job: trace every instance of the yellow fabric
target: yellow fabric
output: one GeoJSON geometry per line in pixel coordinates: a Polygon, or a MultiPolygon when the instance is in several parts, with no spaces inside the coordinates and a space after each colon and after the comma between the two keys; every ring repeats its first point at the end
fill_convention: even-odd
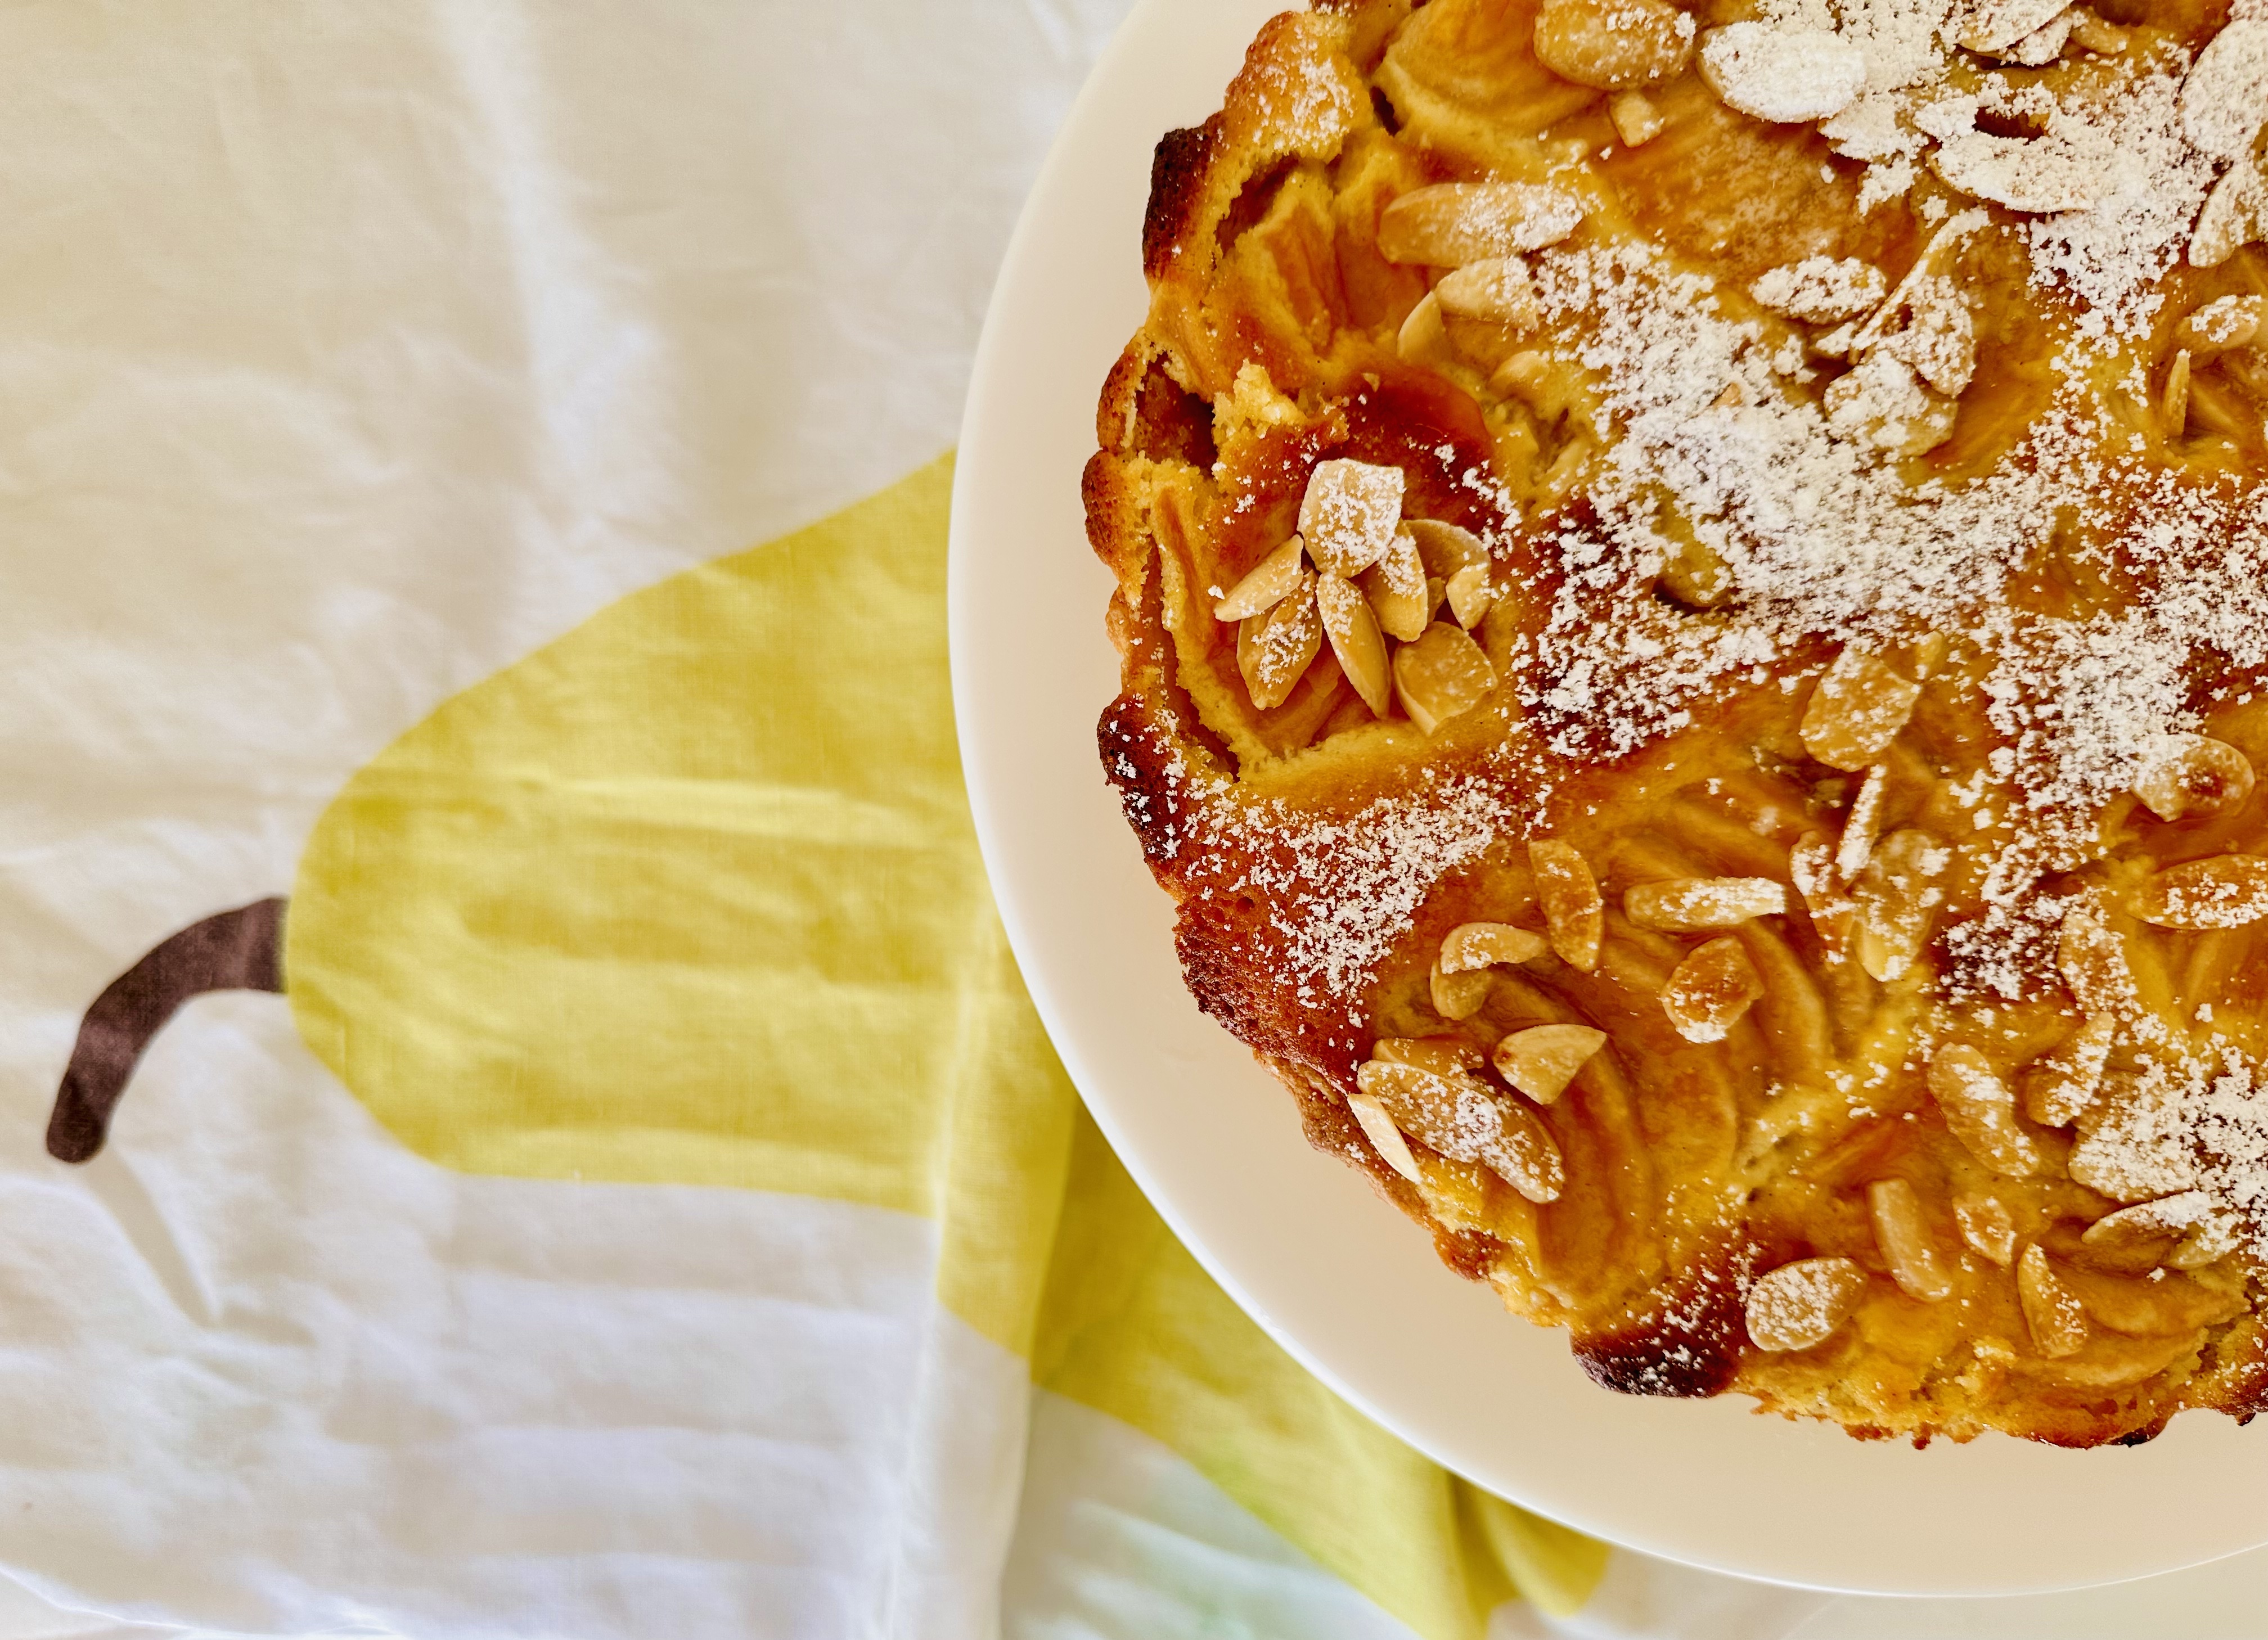
{"type": "Polygon", "coordinates": [[[747,1187],[845,1199],[932,1217],[940,1226],[939,1297],[987,1336],[1032,1359],[1035,1382],[1123,1420],[1170,1446],[1282,1536],[1432,1640],[1469,1640],[1514,1585],[1554,1612],[1579,1607],[1603,1568],[1604,1548],[1472,1491],[1351,1410],[1280,1351],[1204,1275],[1138,1193],[1078,1106],[1018,980],[987,891],[961,790],[949,708],[943,603],[949,458],[829,521],[644,590],[442,707],[357,775],[321,819],[306,852],[287,919],[286,987],[306,1042],[404,1144],[437,1163],[476,1173],[747,1187]]]}

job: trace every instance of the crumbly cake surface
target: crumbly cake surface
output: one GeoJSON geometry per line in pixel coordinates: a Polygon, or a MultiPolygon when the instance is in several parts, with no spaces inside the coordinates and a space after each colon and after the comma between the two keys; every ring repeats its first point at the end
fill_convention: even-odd
{"type": "Polygon", "coordinates": [[[2180,1408],[2268,1406],[2260,1278],[2268,1232],[2268,801],[2252,778],[2268,747],[2268,3],[2161,0],[1322,0],[1267,25],[1214,118],[1160,143],[1143,246],[1152,309],[1105,386],[1086,489],[1091,541],[1118,579],[1108,617],[1123,684],[1100,725],[1103,765],[1178,916],[1178,951],[1194,995],[1295,1094],[1310,1139],[1354,1166],[1518,1315],[1565,1329],[1594,1379],[1631,1394],[1752,1395],[1766,1408],[1918,1440],[1998,1430],[2072,1446],[2149,1438],[2180,1408]]]}

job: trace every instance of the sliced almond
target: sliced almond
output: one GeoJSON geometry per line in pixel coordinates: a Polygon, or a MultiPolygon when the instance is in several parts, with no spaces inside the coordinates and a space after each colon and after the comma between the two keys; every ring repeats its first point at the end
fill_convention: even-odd
{"type": "Polygon", "coordinates": [[[1452,624],[1437,621],[1415,642],[1402,645],[1394,654],[1392,666],[1397,698],[1411,720],[1429,736],[1442,724],[1476,707],[1497,685],[1495,671],[1482,649],[1464,630],[1452,624]]]}
{"type": "Polygon", "coordinates": [[[1446,596],[1456,624],[1469,631],[1479,623],[1496,599],[1487,567],[1475,564],[1457,571],[1446,584],[1446,596]]]}
{"type": "Polygon", "coordinates": [[[2268,114],[2268,20],[2240,18],[2227,24],[2198,54],[2183,85],[2180,109],[2183,133],[2194,147],[2221,160],[2238,161],[2251,158],[2254,140],[2268,114]]]}
{"type": "Polygon", "coordinates": [[[1984,0],[1971,10],[1959,36],[1961,45],[1969,50],[1996,55],[2055,19],[2066,10],[2068,0],[1984,0]]]}
{"type": "Polygon", "coordinates": [[[2155,926],[2186,930],[2235,929],[2268,919],[2268,859],[2247,855],[2223,855],[2178,865],[2146,879],[2130,894],[2129,908],[2136,916],[2155,926]]]}
{"type": "Polygon", "coordinates": [[[1396,357],[1406,364],[1440,373],[1448,371],[1458,363],[1459,354],[1447,327],[1445,314],[1438,293],[1427,292],[1407,315],[1396,335],[1396,357]]]}
{"type": "Polygon", "coordinates": [[[1589,1027],[1565,1024],[1536,1026],[1508,1035],[1498,1042],[1492,1055],[1492,1063],[1508,1084],[1542,1106],[1554,1104],[1581,1069],[1606,1044],[1606,1033],[1589,1027]]]}
{"type": "Polygon", "coordinates": [[[1660,134],[1666,121],[1653,101],[1638,91],[1619,92],[1609,99],[1609,116],[1623,143],[1631,149],[1641,146],[1660,134]]]}
{"type": "Polygon", "coordinates": [[[1972,379],[1977,357],[1977,341],[1973,310],[1962,289],[1950,276],[1933,276],[1910,283],[1906,301],[1911,320],[1905,327],[1886,335],[1881,344],[1884,350],[1908,365],[1931,388],[1950,399],[1958,398],[1972,379]]]}
{"type": "Polygon", "coordinates": [[[1708,942],[1693,952],[1673,971],[1661,995],[1665,1012],[1681,1036],[1697,1044],[1724,1041],[1732,1028],[1764,994],[1764,985],[1740,939],[1728,936],[1708,942]]]}
{"type": "Polygon", "coordinates": [[[1830,1336],[1855,1310],[1869,1279],[1862,1267],[1849,1258],[1826,1257],[1796,1261],[1764,1274],[1751,1287],[1745,1305],[1746,1327],[1752,1342],[1762,1350],[1785,1352],[1810,1349],[1830,1336]]]}
{"type": "Polygon", "coordinates": [[[2164,1261],[2169,1269],[2193,1270],[2208,1267],[2238,1251],[2243,1243],[2243,1226],[2236,1216],[2221,1209],[2210,1215],[2183,1239],[2164,1261]]]}
{"type": "Polygon", "coordinates": [[[1670,931],[1692,931],[1733,928],[1756,917],[1782,915],[1788,909],[1786,887],[1772,879],[1761,878],[1713,878],[1682,879],[1633,886],[1624,895],[1625,916],[1640,928],[1670,931]]]}
{"type": "Polygon", "coordinates": [[[1926,833],[1910,828],[1893,834],[1881,843],[1851,891],[1858,908],[1854,940],[1860,966],[1879,982],[1890,983],[1906,975],[1927,945],[1934,921],[1934,908],[1942,894],[1932,883],[1947,862],[1947,852],[1926,833]]]}
{"type": "Polygon", "coordinates": [[[2169,436],[2178,436],[2186,430],[2190,393],[2191,360],[2187,349],[2177,351],[2169,369],[2159,399],[2158,416],[2161,426],[2169,436]]]}
{"type": "Polygon", "coordinates": [[[1462,570],[1476,566],[1485,568],[1491,562],[1487,544],[1471,532],[1454,524],[1429,518],[1410,518],[1406,526],[1414,540],[1425,573],[1445,582],[1462,570]]]}
{"type": "Polygon", "coordinates": [[[1565,1186],[1565,1165],[1556,1141],[1531,1111],[1496,1094],[1469,1075],[1442,1076],[1417,1067],[1372,1061],[1358,1069],[1359,1092],[1377,1099],[1395,1127],[1443,1155],[1489,1167],[1528,1199],[1539,1204],[1556,1200],[1565,1186]]]}
{"type": "Polygon", "coordinates": [[[2177,1239],[2207,1222],[2219,1210],[2211,1195],[2201,1189],[2193,1189],[2116,1210],[2089,1225],[2080,1237],[2083,1246],[2110,1254],[2147,1250],[2157,1244],[2177,1239]]]}
{"type": "Polygon", "coordinates": [[[2081,1011],[2090,1017],[2118,1018],[2131,1013],[2138,1004],[2138,994],[2122,940],[2108,923],[2105,905],[2099,890],[2089,890],[2078,897],[2066,908],[2059,926],[2057,960],[2058,974],[2081,1011]]]}
{"type": "Polygon", "coordinates": [[[1350,682],[1374,715],[1384,716],[1390,698],[1388,655],[1383,636],[1368,601],[1354,585],[1335,576],[1322,576],[1316,580],[1315,597],[1322,629],[1350,682]]]}
{"type": "Polygon", "coordinates": [[[1909,724],[1921,693],[1920,686],[1903,677],[1880,655],[1854,644],[1846,646],[1814,688],[1798,732],[1812,756],[1832,768],[1854,772],[1874,765],[1909,724]]]}
{"type": "Polygon", "coordinates": [[[1798,123],[1829,119],[1853,102],[1866,85],[1867,62],[1863,50],[1854,42],[1830,30],[1774,27],[1749,20],[1711,30],[1703,39],[1698,59],[1702,77],[1725,104],[1754,118],[1780,123],[1798,123]]]}
{"type": "Polygon", "coordinates": [[[1918,1195],[1911,1184],[1902,1178],[1879,1180],[1867,1186],[1868,1208],[1877,1245],[1895,1282],[1907,1296],[1925,1303],[1939,1302],[1951,1295],[1955,1286],[1923,1213],[1918,1195]]]}
{"type": "Polygon", "coordinates": [[[1504,923],[1474,922],[1454,927],[1444,939],[1440,954],[1440,967],[1445,974],[1460,974],[1494,966],[1519,966],[1542,956],[1550,947],[1541,935],[1504,923]]]}
{"type": "Polygon", "coordinates": [[[1414,1184],[1423,1184],[1423,1179],[1404,1137],[1377,1098],[1359,1093],[1347,1097],[1347,1105],[1382,1159],[1397,1173],[1414,1184]]]}
{"type": "Polygon", "coordinates": [[[1505,325],[1517,331],[1533,330],[1542,323],[1542,306],[1527,264],[1518,258],[1498,258],[1468,264],[1445,276],[1433,290],[1442,312],[1456,317],[1505,325]]]}
{"type": "Polygon", "coordinates": [[[2073,19],[2072,40],[2087,50],[2102,55],[2123,55],[2130,42],[2130,33],[2125,28],[2103,19],[2096,12],[2082,7],[2074,7],[2071,14],[2073,19]]]}
{"type": "Polygon", "coordinates": [[[2231,165],[2213,185],[2192,231],[2187,254],[2191,265],[2208,268],[2222,264],[2241,249],[2268,236],[2268,181],[2255,161],[2245,158],[2231,165]]]}
{"type": "Polygon", "coordinates": [[[2025,1114],[2043,1127],[2058,1128],[2071,1125],[2093,1108],[2099,1099],[2107,1057],[2115,1038],[2115,1019],[2105,1016],[2088,1019],[2073,1037],[2028,1067],[2021,1078],[2025,1114]]]}
{"type": "Polygon", "coordinates": [[[1956,1224],[1968,1245],[1996,1265],[2006,1267],[2014,1259],[2017,1239],[2013,1216],[2004,1202],[1988,1194],[1957,1197],[1954,1205],[1956,1224]]]}
{"type": "Polygon", "coordinates": [[[2198,357],[2252,345],[2268,325],[2268,296],[2228,296],[2205,303],[2188,314],[2176,327],[2175,337],[2177,342],[2198,357]]]}
{"type": "Polygon", "coordinates": [[[2078,1298],[2053,1271],[2043,1249],[2036,1243],[2027,1247],[2018,1262],[2017,1284],[2020,1305],[2036,1349],[2044,1357],[2053,1359],[2071,1356],[2085,1346],[2088,1331],[2086,1314],[2078,1298]]]}
{"type": "Polygon", "coordinates": [[[1381,216],[1377,238],[1379,252],[1390,262],[1450,268],[1540,250],[1566,239],[1580,223],[1584,213],[1580,200],[1565,190],[1536,183],[1438,183],[1407,191],[1389,203],[1381,216]]]}
{"type": "Polygon", "coordinates": [[[1808,833],[1790,853],[1791,880],[1803,899],[1814,927],[1832,961],[1841,961],[1849,944],[1858,913],[1857,903],[1838,891],[1835,871],[1836,847],[1821,833],[1808,833]]]}
{"type": "Polygon", "coordinates": [[[1885,348],[1867,354],[1853,369],[1830,384],[1821,398],[1831,430],[1869,452],[1893,457],[1913,457],[1926,453],[1949,440],[1957,423],[1958,408],[1954,401],[1931,389],[1913,366],[1885,348]]]}
{"type": "Polygon", "coordinates": [[[1872,858],[1881,832],[1888,782],[1888,767],[1878,763],[1869,769],[1845,822],[1835,857],[1836,871],[1846,882],[1859,876],[1872,858]]]}
{"type": "Polygon", "coordinates": [[[1299,531],[1318,570],[1350,579],[1378,562],[1392,545],[1400,520],[1405,482],[1401,468],[1336,459],[1317,464],[1303,493],[1299,531]]]}
{"type": "Polygon", "coordinates": [[[1371,1057],[1381,1063],[1415,1065],[1443,1075],[1479,1070],[1486,1060],[1477,1048],[1454,1036],[1437,1036],[1423,1038],[1380,1038],[1373,1045],[1371,1057]]]}
{"type": "Polygon", "coordinates": [[[1414,536],[1406,526],[1398,527],[1393,541],[1376,563],[1363,572],[1359,582],[1384,634],[1398,641],[1407,642],[1421,636],[1431,617],[1425,574],[1414,536]]]}
{"type": "Polygon", "coordinates": [[[1575,847],[1557,840],[1543,840],[1528,844],[1529,860],[1550,944],[1561,960],[1581,972],[1594,972],[1601,954],[1603,934],[1603,901],[1590,867],[1575,847]]]}
{"type": "Polygon", "coordinates": [[[1749,286],[1750,295],[1764,308],[1808,324],[1832,324],[1862,316],[1881,305],[1888,293],[1888,279],[1876,266],[1859,259],[1815,256],[1768,270],[1749,286]]]}
{"type": "Polygon", "coordinates": [[[2132,790],[2157,818],[2168,821],[2218,815],[2242,806],[2253,791],[2257,775],[2242,751],[2221,740],[2200,735],[2172,735],[2145,766],[2132,790]]]}
{"type": "Polygon", "coordinates": [[[1531,40],[1536,59],[1552,72],[1576,84],[1601,90],[1624,91],[1668,79],[1683,70],[1692,52],[1695,27],[1692,18],[1665,0],[1542,0],[1531,40]]]}
{"type": "Polygon", "coordinates": [[[1299,588],[1303,567],[1303,543],[1296,533],[1262,560],[1215,604],[1213,612],[1217,620],[1240,621],[1273,609],[1299,588]]]}
{"type": "Polygon", "coordinates": [[[1255,706],[1263,711],[1279,706],[1294,689],[1322,648],[1322,632],[1314,599],[1313,574],[1302,570],[1299,587],[1265,614],[1248,617],[1240,630],[1239,664],[1255,706]]]}
{"type": "Polygon", "coordinates": [[[1428,994],[1435,1010],[1445,1020],[1460,1021],[1471,1018],[1484,1004],[1495,982],[1487,967],[1451,974],[1444,972],[1437,960],[1431,970],[1428,994]]]}
{"type": "Polygon", "coordinates": [[[2005,1175],[2025,1178],[2038,1172],[2043,1163],[2039,1149],[2017,1120],[2014,1095],[1981,1052],[1970,1046],[1956,1044],[1940,1048],[1932,1059],[1927,1077],[1928,1087],[1955,1137],[1981,1163],[2005,1175]]]}

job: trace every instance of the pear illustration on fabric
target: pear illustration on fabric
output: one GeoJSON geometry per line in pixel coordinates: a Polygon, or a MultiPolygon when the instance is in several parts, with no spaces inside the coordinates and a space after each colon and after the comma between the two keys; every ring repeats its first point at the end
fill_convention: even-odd
{"type": "Polygon", "coordinates": [[[77,1163],[101,1149],[140,1055],[169,1017],[197,994],[231,988],[282,992],[307,1046],[403,1144],[435,1162],[468,1171],[527,1176],[771,1186],[894,1203],[929,1139],[917,1102],[966,1025],[954,969],[990,901],[968,833],[945,681],[942,540],[952,474],[948,460],[802,533],[696,569],[618,601],[559,640],[447,702],[351,778],[313,828],[289,896],[224,911],[165,941],[106,990],[86,1013],[49,1122],[51,1154],[77,1163]],[[840,1081],[845,1038],[860,1039],[877,1085],[814,1098],[810,1083],[840,1081]],[[865,1179],[817,1177],[848,1156],[872,1170],[865,1179]]]}

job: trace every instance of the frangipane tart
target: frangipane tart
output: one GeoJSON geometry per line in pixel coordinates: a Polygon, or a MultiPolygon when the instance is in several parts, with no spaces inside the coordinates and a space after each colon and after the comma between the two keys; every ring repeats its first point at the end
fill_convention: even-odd
{"type": "Polygon", "coordinates": [[[1310,1139],[1352,1165],[1518,1315],[1560,1328],[1598,1382],[1634,1394],[1748,1396],[1868,1436],[1969,1438],[1990,1428],[2071,1446],[2148,1438],[2181,1408],[2268,1407],[2260,1303],[2268,1220],[2268,6],[2260,0],[1322,0],[1264,27],[1217,115],[1160,143],[1142,247],[1151,310],[1105,386],[1086,494],[1092,543],[1117,577],[1108,623],[1123,666],[1100,748],[1152,871],[1178,904],[1178,952],[1195,997],[1292,1091],[1310,1139]]]}

